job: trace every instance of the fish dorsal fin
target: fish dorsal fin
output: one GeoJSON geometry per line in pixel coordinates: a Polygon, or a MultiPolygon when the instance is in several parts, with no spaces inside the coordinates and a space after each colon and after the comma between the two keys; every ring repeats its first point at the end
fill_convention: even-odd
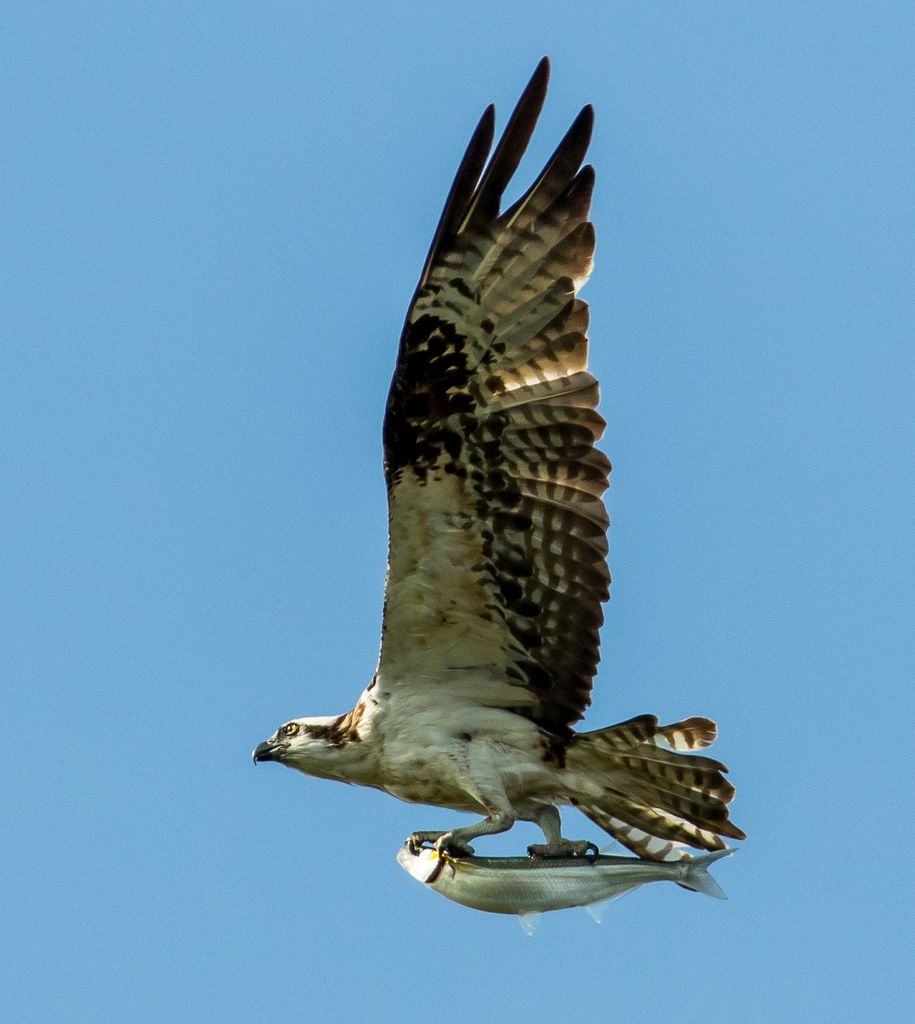
{"type": "Polygon", "coordinates": [[[599,848],[599,856],[619,855],[623,850],[622,844],[615,840],[611,840],[599,848]]]}
{"type": "Polygon", "coordinates": [[[533,933],[540,915],[540,912],[526,912],[518,915],[518,919],[521,926],[526,935],[530,937],[533,933]]]}

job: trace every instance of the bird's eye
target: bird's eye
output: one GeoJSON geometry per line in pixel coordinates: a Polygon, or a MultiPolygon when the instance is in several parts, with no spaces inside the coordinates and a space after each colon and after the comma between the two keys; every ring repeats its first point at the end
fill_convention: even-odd
{"type": "Polygon", "coordinates": [[[281,735],[288,737],[296,735],[299,730],[299,724],[295,722],[290,722],[283,726],[281,730],[281,735]]]}

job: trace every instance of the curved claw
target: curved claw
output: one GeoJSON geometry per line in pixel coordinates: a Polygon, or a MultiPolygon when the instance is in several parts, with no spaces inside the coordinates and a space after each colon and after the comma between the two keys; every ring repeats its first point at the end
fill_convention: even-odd
{"type": "Polygon", "coordinates": [[[446,833],[439,838],[434,844],[437,852],[442,856],[448,856],[458,858],[462,857],[473,856],[474,852],[473,847],[468,844],[456,839],[452,834],[446,833]]]}
{"type": "Polygon", "coordinates": [[[418,855],[421,850],[433,848],[442,856],[459,857],[471,856],[475,853],[473,847],[459,839],[451,832],[422,832],[413,832],[405,841],[409,852],[414,856],[418,855]]]}
{"type": "Polygon", "coordinates": [[[410,853],[414,856],[418,855],[421,850],[427,848],[438,848],[438,842],[448,833],[438,832],[414,832],[407,837],[406,844],[410,853]]]}

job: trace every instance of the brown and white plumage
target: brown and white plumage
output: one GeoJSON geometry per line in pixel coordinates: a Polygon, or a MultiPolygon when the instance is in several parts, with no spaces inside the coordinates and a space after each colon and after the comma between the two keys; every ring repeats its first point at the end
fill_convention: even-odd
{"type": "Polygon", "coordinates": [[[715,724],[700,718],[661,728],[651,715],[590,734],[571,730],[586,708],[597,663],[602,604],[608,597],[605,491],[611,464],[594,445],[603,432],[596,381],[587,371],[588,306],[576,295],[591,271],[595,234],[588,217],[594,173],[582,164],[594,121],[590,106],[583,109],[534,183],[518,201],[502,212],[502,195],[527,146],[545,97],[549,66],[541,61],[490,158],[495,111],[487,108],[470,141],[442,214],[403,330],[383,428],[389,506],[389,562],[380,657],[376,675],[353,711],[333,719],[295,719],[257,749],[256,759],[280,760],[307,773],[375,786],[403,799],[483,812],[484,821],[445,834],[439,841],[461,851],[473,837],[507,829],[518,817],[540,822],[551,851],[569,848],[559,834],[557,805],[573,804],[639,854],[654,860],[682,856],[686,846],[718,850],[724,836],[743,837],[726,815],[733,792],[718,761],[682,753],[712,742],[715,724]]]}
{"type": "MultiPolygon", "coordinates": [[[[433,619],[439,645],[472,632],[476,645],[485,644],[485,664],[498,668],[492,683],[498,704],[515,708],[560,735],[582,714],[597,664],[601,605],[608,595],[606,513],[600,497],[607,485],[609,462],[593,445],[605,425],[595,410],[598,384],[587,371],[587,306],[574,294],[590,273],[595,238],[588,214],[594,171],[580,167],[591,134],[592,110],[584,109],[529,192],[500,216],[501,195],[525,150],[544,99],[548,66],[543,62],[529,85],[481,177],[479,169],[492,141],[493,108],[484,113],[452,188],[404,329],[385,420],[385,462],[390,504],[390,561],[380,671],[404,680],[417,637],[425,642],[433,619]],[[460,578],[443,587],[441,574],[451,568],[460,578]]],[[[477,699],[489,700],[482,684],[477,699]]]]}

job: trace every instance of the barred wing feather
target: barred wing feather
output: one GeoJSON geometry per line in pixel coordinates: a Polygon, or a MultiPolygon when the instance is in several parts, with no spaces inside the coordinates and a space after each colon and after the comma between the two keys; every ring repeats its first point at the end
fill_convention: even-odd
{"type": "Polygon", "coordinates": [[[594,446],[605,425],[595,410],[599,386],[587,370],[587,305],[575,295],[591,270],[595,234],[588,218],[594,171],[581,165],[590,137],[593,113],[585,107],[529,191],[502,213],[501,198],[527,146],[545,96],[549,65],[543,60],[529,83],[488,163],[493,134],[493,109],[488,107],[471,139],[442,215],[404,327],[383,428],[389,502],[390,549],[380,668],[386,691],[399,687],[436,687],[442,698],[515,709],[561,736],[584,713],[597,663],[602,604],[608,596],[607,517],[601,497],[608,483],[609,461],[594,446]]]}

